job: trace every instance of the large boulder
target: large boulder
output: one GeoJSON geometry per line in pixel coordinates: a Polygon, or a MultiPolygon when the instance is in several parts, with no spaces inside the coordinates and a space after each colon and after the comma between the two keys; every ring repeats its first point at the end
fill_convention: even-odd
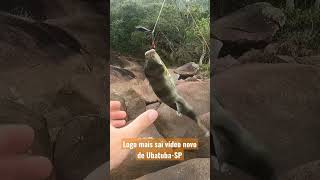
{"type": "Polygon", "coordinates": [[[154,92],[152,88],[147,80],[134,79],[127,81],[123,82],[115,81],[111,81],[110,92],[113,93],[120,94],[129,90],[130,89],[132,89],[138,94],[142,97],[147,104],[155,103],[155,102],[159,101],[159,99],[154,92]]]}
{"type": "Polygon", "coordinates": [[[120,96],[124,99],[126,108],[127,115],[129,120],[133,120],[139,116],[141,114],[146,111],[146,103],[142,97],[133,89],[129,89],[128,91],[122,92],[121,91],[120,96]]]}
{"type": "Polygon", "coordinates": [[[215,91],[221,98],[222,103],[227,110],[231,112],[236,119],[250,132],[259,140],[264,143],[270,151],[275,164],[276,170],[280,173],[285,172],[299,165],[319,158],[320,143],[317,137],[320,126],[319,118],[320,114],[318,108],[320,105],[320,69],[313,66],[294,64],[251,64],[249,65],[242,65],[231,69],[224,73],[217,75],[214,80],[215,87],[215,91]]]}
{"type": "Polygon", "coordinates": [[[212,29],[212,36],[217,39],[223,42],[223,47],[221,51],[221,55],[225,55],[230,54],[236,56],[240,55],[251,48],[257,48],[262,47],[266,45],[270,42],[277,31],[284,25],[285,21],[285,16],[283,12],[279,9],[274,7],[270,4],[265,2],[261,2],[249,5],[234,12],[217,20],[211,25],[212,29]]]}
{"type": "Polygon", "coordinates": [[[63,12],[61,8],[62,8],[58,2],[54,0],[49,1],[47,0],[31,0],[27,1],[19,0],[16,0],[12,1],[4,1],[0,2],[0,10],[5,12],[24,17],[29,17],[34,19],[41,20],[45,19],[49,17],[53,17],[63,12]]]}
{"type": "Polygon", "coordinates": [[[295,63],[311,65],[319,65],[320,63],[320,56],[307,49],[299,47],[298,46],[288,42],[285,42],[281,43],[271,43],[267,45],[264,49],[252,49],[242,54],[238,59],[242,64],[249,63],[295,63]]]}
{"type": "MultiPolygon", "coordinates": [[[[101,57],[102,63],[106,64],[107,52],[107,37],[108,33],[107,33],[105,25],[107,21],[107,17],[103,15],[89,14],[91,15],[86,14],[82,11],[77,15],[72,14],[72,16],[68,16],[61,18],[53,19],[49,19],[44,22],[49,24],[60,28],[72,35],[78,40],[82,47],[84,47],[89,54],[93,57],[101,57]]],[[[74,3],[71,4],[74,6],[74,3]]]]}
{"type": "Polygon", "coordinates": [[[130,71],[126,69],[121,68],[114,66],[110,65],[110,83],[113,84],[111,83],[121,82],[125,82],[135,78],[136,76],[130,71]]]}
{"type": "MultiPolygon", "coordinates": [[[[120,179],[133,179],[154,172],[168,167],[173,165],[177,163],[178,162],[170,161],[146,161],[136,160],[135,155],[135,150],[131,151],[127,157],[120,166],[115,169],[112,170],[110,175],[111,179],[117,180],[120,179]]],[[[163,138],[163,136],[159,133],[154,125],[151,125],[139,135],[139,137],[144,138],[163,138]]]]}
{"type": "Polygon", "coordinates": [[[306,56],[297,58],[296,61],[301,64],[305,64],[314,65],[320,66],[320,55],[315,55],[317,56],[306,56]]]}
{"type": "Polygon", "coordinates": [[[103,89],[104,74],[102,66],[93,68],[92,58],[86,51],[81,43],[70,33],[56,26],[26,18],[19,17],[4,13],[0,13],[0,26],[1,30],[0,35],[0,80],[1,84],[0,89],[0,96],[9,100],[8,106],[1,107],[4,114],[0,117],[5,117],[3,123],[22,123],[31,125],[36,130],[36,137],[33,150],[35,154],[47,156],[53,160],[57,170],[57,177],[69,179],[80,179],[84,177],[92,170],[102,163],[107,160],[101,156],[106,153],[108,149],[102,147],[104,142],[102,141],[97,142],[100,137],[106,136],[103,129],[99,128],[104,126],[105,122],[101,120],[102,124],[98,127],[88,123],[91,123],[101,117],[104,96],[103,89]],[[87,136],[91,136],[91,132],[100,134],[91,139],[89,137],[89,143],[75,144],[73,140],[80,136],[80,141],[86,141],[87,136]],[[93,160],[86,167],[82,161],[85,156],[93,160]],[[54,144],[54,151],[51,150],[51,144],[54,144]],[[101,151],[93,152],[100,147],[101,151]],[[91,126],[94,130],[88,130],[91,126]],[[85,129],[79,133],[81,128],[85,129]],[[54,152],[54,159],[52,156],[52,152],[54,152]],[[74,124],[75,119],[79,120],[74,124]],[[87,146],[90,150],[85,149],[87,146]]]}
{"type": "Polygon", "coordinates": [[[212,38],[210,40],[211,45],[210,54],[210,58],[213,60],[217,59],[219,56],[221,50],[223,46],[223,43],[219,40],[212,38]]]}
{"type": "Polygon", "coordinates": [[[234,66],[236,66],[240,64],[241,63],[230,55],[227,56],[223,57],[222,57],[214,60],[212,69],[213,73],[214,74],[218,74],[223,72],[234,66]]]}
{"type": "Polygon", "coordinates": [[[67,33],[56,29],[56,27],[48,26],[44,23],[40,23],[27,19],[21,18],[7,14],[0,13],[0,25],[1,29],[0,36],[1,41],[0,46],[0,60],[1,68],[0,77],[2,85],[0,89],[2,97],[17,96],[24,101],[26,105],[32,103],[33,98],[47,94],[53,94],[66,85],[73,75],[78,74],[86,74],[90,73],[90,59],[81,53],[81,47],[77,41],[67,33]]]}
{"type": "MultiPolygon", "coordinates": [[[[155,124],[160,133],[165,137],[193,137],[197,136],[201,134],[201,130],[197,126],[196,122],[185,116],[178,116],[176,111],[170,107],[163,103],[162,103],[158,109],[159,115],[158,119],[155,124]]],[[[187,82],[181,83],[176,87],[179,93],[186,101],[188,103],[192,106],[195,112],[199,116],[210,111],[210,84],[208,80],[204,82],[187,82]]]]}
{"type": "Polygon", "coordinates": [[[117,53],[113,51],[111,51],[110,61],[110,65],[116,66],[122,68],[127,68],[127,69],[132,67],[134,66],[138,66],[139,64],[135,61],[132,60],[132,59],[125,56],[121,56],[120,53],[117,53]]]}
{"type": "MultiPolygon", "coordinates": [[[[167,138],[178,137],[187,138],[193,137],[199,139],[199,150],[195,151],[191,151],[185,152],[185,159],[197,158],[202,157],[209,157],[210,151],[210,145],[209,138],[203,137],[203,131],[199,127],[196,122],[192,120],[188,117],[184,115],[178,116],[176,111],[170,107],[163,103],[162,103],[158,109],[159,116],[155,124],[158,130],[161,135],[167,138]]],[[[201,120],[205,125],[210,126],[208,115],[206,113],[210,112],[210,84],[208,80],[203,82],[186,82],[180,83],[177,87],[178,92],[193,108],[195,112],[201,120]]]]}
{"type": "Polygon", "coordinates": [[[210,162],[209,158],[200,158],[198,159],[194,159],[186,161],[159,171],[149,174],[146,175],[136,179],[137,180],[150,180],[148,179],[160,180],[164,179],[169,180],[183,179],[190,180],[194,179],[201,180],[205,180],[210,179],[210,162]]]}
{"type": "Polygon", "coordinates": [[[213,165],[214,161],[212,161],[213,158],[211,158],[211,166],[210,165],[211,171],[212,179],[227,180],[235,180],[233,179],[242,180],[256,180],[256,178],[251,176],[236,168],[231,166],[223,167],[222,166],[222,170],[217,171],[219,170],[214,169],[213,165]]]}
{"type": "Polygon", "coordinates": [[[102,164],[107,161],[107,154],[109,150],[105,141],[104,140],[107,136],[107,126],[105,126],[106,122],[105,120],[93,115],[89,115],[87,116],[79,116],[72,119],[59,131],[56,140],[54,154],[54,162],[56,169],[57,175],[57,179],[65,180],[74,179],[83,179],[91,172],[96,168],[102,164]]]}
{"type": "Polygon", "coordinates": [[[280,178],[280,180],[316,180],[320,179],[320,162],[319,160],[315,160],[317,161],[310,162],[302,165],[298,167],[291,170],[280,178]]]}
{"type": "Polygon", "coordinates": [[[193,62],[189,62],[189,63],[183,65],[174,70],[175,73],[179,75],[179,79],[185,79],[189,77],[191,77],[197,74],[200,68],[199,65],[193,62]]]}

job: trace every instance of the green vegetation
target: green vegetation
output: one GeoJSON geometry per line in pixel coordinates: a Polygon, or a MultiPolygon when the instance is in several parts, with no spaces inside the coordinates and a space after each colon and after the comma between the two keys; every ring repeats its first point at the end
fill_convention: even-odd
{"type": "Polygon", "coordinates": [[[203,77],[209,78],[210,76],[210,64],[202,64],[204,65],[200,65],[200,72],[203,77]]]}
{"type": "MultiPolygon", "coordinates": [[[[201,61],[204,63],[209,63],[209,51],[207,43],[209,43],[210,25],[209,0],[167,0],[156,29],[156,40],[157,50],[167,65],[179,65],[192,61],[198,63],[201,61]]],[[[143,56],[145,51],[151,47],[151,35],[135,30],[136,26],[140,25],[152,30],[154,26],[163,2],[162,0],[127,0],[123,1],[111,0],[111,34],[110,38],[111,42],[111,48],[116,51],[134,56],[136,57],[143,56]]]]}
{"type": "Polygon", "coordinates": [[[288,41],[291,42],[299,47],[302,47],[314,50],[319,49],[320,41],[320,12],[319,10],[311,9],[296,9],[292,11],[285,11],[285,12],[287,18],[285,26],[281,29],[277,35],[276,40],[284,41],[288,41]]]}
{"type": "Polygon", "coordinates": [[[13,9],[10,11],[10,13],[15,15],[18,16],[26,18],[32,18],[32,13],[24,8],[22,7],[17,7],[13,9]]]}
{"type": "MultiPolygon", "coordinates": [[[[292,10],[288,10],[286,0],[278,1],[280,0],[267,0],[263,2],[266,2],[267,2],[278,8],[282,9],[286,16],[286,22],[284,26],[280,30],[277,34],[274,40],[276,41],[285,42],[294,46],[296,46],[298,51],[302,49],[309,49],[315,51],[319,51],[320,43],[320,12],[319,8],[317,8],[315,0],[294,0],[294,7],[292,10]]],[[[262,2],[261,0],[217,0],[216,6],[218,6],[217,11],[218,9],[217,15],[218,17],[226,15],[238,9],[250,4],[258,2],[262,2]]],[[[289,53],[288,55],[300,54],[296,52],[292,52],[293,54],[289,53]]]]}

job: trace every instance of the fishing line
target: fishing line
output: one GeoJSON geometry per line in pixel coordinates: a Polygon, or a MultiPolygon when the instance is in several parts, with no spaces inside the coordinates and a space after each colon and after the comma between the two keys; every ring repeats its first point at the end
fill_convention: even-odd
{"type": "Polygon", "coordinates": [[[160,17],[164,6],[166,1],[166,0],[163,1],[163,2],[158,16],[156,22],[152,31],[152,36],[151,34],[152,38],[152,48],[155,49],[156,48],[155,44],[155,40],[154,33],[158,23],[160,17]]]}

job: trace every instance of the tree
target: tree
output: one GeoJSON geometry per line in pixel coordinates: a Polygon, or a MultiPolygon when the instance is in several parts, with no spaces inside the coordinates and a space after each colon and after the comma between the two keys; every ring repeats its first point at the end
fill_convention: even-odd
{"type": "Polygon", "coordinates": [[[319,9],[320,7],[320,0],[315,0],[315,4],[314,5],[315,9],[319,9]]]}
{"type": "Polygon", "coordinates": [[[295,9],[295,1],[293,0],[286,0],[286,9],[290,11],[291,11],[295,9]]]}

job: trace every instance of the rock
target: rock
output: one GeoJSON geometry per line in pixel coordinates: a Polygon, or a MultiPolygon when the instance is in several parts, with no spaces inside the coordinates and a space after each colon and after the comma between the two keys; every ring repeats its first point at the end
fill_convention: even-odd
{"type": "Polygon", "coordinates": [[[111,51],[110,64],[111,65],[116,66],[122,68],[129,68],[133,66],[137,66],[139,64],[137,63],[129,60],[131,60],[131,59],[125,56],[122,56],[113,51],[111,51]]]}
{"type": "Polygon", "coordinates": [[[61,10],[57,1],[51,0],[53,1],[39,0],[31,0],[26,3],[22,0],[14,0],[16,1],[5,2],[1,2],[0,5],[0,10],[5,12],[24,17],[28,17],[33,18],[38,20],[42,20],[52,16],[61,10]]]}
{"type": "Polygon", "coordinates": [[[105,163],[98,167],[87,176],[84,180],[93,180],[97,179],[95,180],[102,179],[108,179],[109,177],[109,173],[106,173],[106,170],[109,170],[110,168],[108,161],[107,163],[105,163]]]}
{"type": "Polygon", "coordinates": [[[147,105],[146,109],[149,110],[149,109],[153,109],[157,110],[161,104],[160,102],[158,102],[151,104],[147,105]]]}
{"type": "Polygon", "coordinates": [[[101,1],[88,1],[32,0],[27,2],[19,0],[7,2],[0,2],[0,9],[19,15],[16,16],[0,12],[0,80],[1,84],[0,91],[0,97],[8,99],[12,104],[7,109],[0,104],[5,114],[0,116],[6,119],[3,123],[23,123],[31,125],[36,131],[35,141],[32,147],[33,154],[51,158],[57,167],[57,179],[81,179],[99,165],[100,161],[105,162],[107,158],[102,156],[109,150],[101,139],[105,134],[105,122],[100,118],[101,125],[97,128],[92,121],[98,122],[97,118],[105,116],[100,114],[104,104],[103,84],[105,72],[101,73],[101,70],[105,71],[105,60],[107,56],[106,45],[107,40],[104,26],[106,21],[105,12],[101,11],[101,1]],[[85,142],[74,143],[73,138],[85,142]],[[80,121],[73,124],[74,118],[80,121]],[[55,149],[52,150],[50,138],[55,149]],[[69,14],[73,17],[63,17],[69,14]],[[48,17],[52,20],[45,21],[48,17]],[[51,152],[55,153],[54,159],[51,152]]]}
{"type": "Polygon", "coordinates": [[[217,20],[211,25],[212,29],[212,34],[214,38],[219,40],[223,42],[223,47],[221,51],[221,55],[225,55],[230,54],[236,57],[241,55],[242,53],[251,49],[252,48],[262,48],[270,42],[277,31],[284,25],[285,21],[285,16],[283,12],[279,9],[274,7],[270,4],[265,2],[259,2],[247,6],[236,11],[228,15],[217,20]]]}
{"type": "MultiPolygon", "coordinates": [[[[155,124],[160,133],[165,137],[192,137],[196,136],[202,132],[198,128],[196,123],[188,117],[184,116],[179,117],[174,109],[171,108],[163,103],[162,103],[158,109],[159,115],[158,119],[155,124]]],[[[206,113],[210,111],[209,98],[210,100],[210,84],[208,80],[204,82],[187,82],[177,85],[177,89],[179,94],[192,106],[196,114],[200,115],[206,113]]]]}
{"type": "Polygon", "coordinates": [[[149,81],[145,79],[142,83],[141,81],[139,82],[138,80],[137,84],[132,86],[133,88],[148,104],[153,103],[159,101],[159,99],[155,93],[154,92],[150,84],[149,85],[149,81]]]}
{"type": "Polygon", "coordinates": [[[214,60],[218,58],[222,47],[223,47],[223,43],[219,40],[212,38],[210,39],[211,47],[210,51],[211,55],[210,53],[210,58],[214,60]]]}
{"type": "Polygon", "coordinates": [[[121,68],[120,68],[110,65],[110,83],[123,82],[128,81],[135,78],[135,76],[131,71],[121,68]]]}
{"type": "MultiPolygon", "coordinates": [[[[107,38],[101,38],[107,36],[107,33],[105,29],[105,22],[107,21],[107,17],[105,15],[105,11],[102,15],[94,13],[90,14],[85,14],[85,10],[77,12],[79,14],[69,14],[71,15],[59,18],[49,19],[44,22],[55,26],[73,35],[73,37],[77,39],[81,45],[88,52],[83,53],[88,53],[94,60],[98,57],[101,57],[102,62],[105,66],[106,62],[105,61],[108,56],[106,50],[108,42],[107,43],[107,38]]],[[[69,5],[75,10],[79,4],[73,2],[69,5]]],[[[80,4],[84,4],[87,2],[83,2],[80,4]]]]}
{"type": "Polygon", "coordinates": [[[318,56],[310,56],[300,57],[296,59],[297,62],[301,64],[315,65],[319,66],[320,64],[320,55],[316,55],[318,56]]]}
{"type": "MultiPolygon", "coordinates": [[[[253,49],[247,52],[246,52],[241,56],[237,59],[242,63],[240,64],[255,63],[296,63],[294,58],[290,56],[273,54],[275,53],[270,49],[264,51],[262,50],[253,49]],[[270,51],[270,55],[269,53],[268,51],[270,51]]],[[[269,48],[271,48],[270,46],[269,48]]]]}
{"type": "Polygon", "coordinates": [[[296,63],[295,58],[291,57],[292,56],[281,55],[277,55],[278,58],[284,63],[296,63]]]}
{"type": "Polygon", "coordinates": [[[272,43],[268,44],[264,49],[264,53],[266,54],[275,55],[278,53],[280,45],[279,43],[272,43]]]}
{"type": "Polygon", "coordinates": [[[216,93],[221,97],[223,106],[250,132],[258,139],[265,144],[270,151],[276,169],[279,173],[283,173],[303,163],[317,159],[320,159],[320,155],[318,153],[320,149],[320,144],[316,136],[320,127],[318,106],[320,106],[320,75],[319,68],[312,66],[296,64],[248,64],[232,68],[226,73],[222,73],[216,76],[214,80],[216,93]]]}
{"type": "Polygon", "coordinates": [[[193,62],[189,62],[191,63],[184,64],[183,66],[177,68],[174,72],[177,74],[179,74],[179,79],[185,79],[189,77],[191,77],[197,74],[200,68],[199,65],[193,62]]]}
{"type": "MultiPolygon", "coordinates": [[[[163,102],[158,109],[159,116],[157,120],[154,124],[161,135],[167,138],[178,137],[195,137],[199,139],[199,150],[195,151],[185,152],[185,159],[189,159],[203,157],[209,157],[210,147],[209,138],[203,138],[203,132],[198,126],[196,122],[185,116],[178,116],[176,111],[165,104],[163,102]]],[[[193,108],[196,114],[200,116],[205,113],[208,113],[210,110],[210,93],[209,89],[210,85],[209,81],[202,82],[185,82],[177,85],[177,89],[180,95],[185,98],[186,102],[188,102],[193,108]]]]}
{"type": "Polygon", "coordinates": [[[93,116],[83,116],[72,119],[58,134],[55,147],[54,162],[57,172],[57,179],[65,180],[70,179],[82,179],[84,178],[97,167],[107,161],[107,153],[109,153],[109,149],[107,147],[106,141],[101,141],[101,137],[105,137],[106,128],[105,119],[101,119],[96,116],[92,115],[93,116]]]}
{"type": "MultiPolygon", "coordinates": [[[[171,108],[168,106],[162,103],[158,109],[159,116],[157,120],[154,124],[155,124],[160,133],[165,137],[186,137],[188,136],[187,131],[189,129],[196,128],[195,122],[190,119],[190,118],[183,116],[179,117],[176,112],[176,111],[171,108]]],[[[196,136],[195,133],[199,133],[199,131],[193,132],[193,136],[196,136]]],[[[190,135],[189,135],[189,136],[193,137],[190,135]]]]}
{"type": "MultiPolygon", "coordinates": [[[[234,180],[236,178],[238,180],[255,180],[257,179],[246,174],[240,170],[236,168],[228,166],[228,170],[225,172],[218,171],[216,170],[211,168],[211,174],[213,178],[213,179],[226,180],[234,180]]],[[[213,163],[212,161],[211,165],[213,163]]],[[[212,168],[212,165],[211,166],[212,168]]]]}
{"type": "Polygon", "coordinates": [[[137,60],[129,57],[119,55],[115,52],[111,52],[110,62],[110,66],[111,65],[128,70],[132,72],[136,77],[137,79],[141,79],[141,80],[145,79],[144,70],[143,66],[138,63],[137,60]]]}
{"type": "Polygon", "coordinates": [[[186,161],[159,171],[146,175],[136,179],[137,180],[147,180],[151,179],[158,180],[165,179],[169,180],[184,179],[190,179],[205,180],[210,179],[210,162],[209,158],[201,158],[197,159],[194,159],[186,161]]]}
{"type": "Polygon", "coordinates": [[[73,76],[70,83],[71,89],[90,102],[90,104],[93,104],[99,107],[100,109],[104,107],[106,94],[105,93],[105,86],[106,82],[105,76],[105,72],[97,72],[96,70],[89,74],[78,74],[73,76]]]}
{"type": "Polygon", "coordinates": [[[223,72],[234,66],[236,66],[240,64],[238,60],[234,59],[231,55],[230,55],[214,60],[213,65],[213,72],[214,74],[218,74],[223,72]]]}
{"type": "Polygon", "coordinates": [[[158,101],[159,99],[155,94],[153,91],[152,87],[150,86],[148,81],[147,80],[133,79],[125,83],[122,82],[112,83],[110,89],[111,93],[115,93],[122,94],[120,93],[130,90],[128,89],[132,89],[136,91],[136,93],[140,95],[144,100],[147,104],[153,103],[158,101]]]}
{"type": "Polygon", "coordinates": [[[320,161],[318,160],[316,161],[310,162],[302,165],[289,171],[288,173],[280,178],[282,180],[316,180],[320,179],[320,161]]]}
{"type": "Polygon", "coordinates": [[[136,93],[137,92],[132,89],[129,89],[129,90],[125,92],[120,94],[120,96],[124,98],[126,107],[126,110],[128,117],[129,120],[133,120],[141,114],[146,111],[146,104],[145,102],[140,95],[136,93]]]}
{"type": "MultiPolygon", "coordinates": [[[[90,1],[84,0],[86,1],[80,0],[65,0],[63,1],[59,0],[55,0],[59,5],[61,8],[58,9],[61,11],[56,12],[56,13],[55,17],[72,16],[81,15],[86,14],[84,15],[89,15],[96,14],[105,15],[105,12],[102,11],[106,8],[107,8],[107,4],[105,1],[99,0],[90,1]]],[[[47,7],[48,6],[51,4],[47,3],[47,7]]]]}
{"type": "Polygon", "coordinates": [[[72,114],[64,107],[57,107],[59,108],[55,108],[44,113],[44,118],[46,118],[46,120],[49,132],[50,137],[52,142],[55,142],[56,140],[57,135],[64,125],[72,119],[72,114]]]}
{"type": "MultiPolygon", "coordinates": [[[[131,151],[128,156],[121,165],[117,168],[112,170],[111,172],[110,179],[132,179],[145,175],[149,173],[163,169],[173,165],[177,163],[178,162],[170,161],[144,161],[136,160],[135,157],[135,152],[131,151]]],[[[141,137],[163,138],[163,136],[159,134],[159,133],[154,125],[151,125],[138,136],[141,137]]]]}
{"type": "Polygon", "coordinates": [[[175,69],[173,69],[169,68],[168,70],[175,83],[177,83],[177,82],[180,78],[179,77],[180,75],[176,73],[175,74],[175,69]]]}
{"type": "Polygon", "coordinates": [[[80,115],[95,114],[99,114],[99,107],[102,105],[96,105],[91,102],[85,97],[75,90],[71,89],[72,90],[68,93],[67,93],[62,90],[59,91],[54,97],[50,98],[50,99],[52,103],[56,107],[63,107],[67,109],[72,115],[80,115]]]}
{"type": "Polygon", "coordinates": [[[55,94],[66,85],[70,83],[72,77],[79,74],[86,75],[90,74],[90,60],[85,55],[81,54],[81,46],[72,36],[56,27],[48,26],[44,23],[40,24],[34,21],[0,13],[0,25],[1,29],[0,36],[1,41],[0,46],[1,49],[0,54],[0,79],[3,86],[1,88],[1,97],[16,99],[15,101],[22,103],[26,106],[31,109],[35,106],[35,101],[41,97],[47,96],[49,94],[55,94]]]}
{"type": "Polygon", "coordinates": [[[199,118],[202,124],[205,125],[206,128],[210,129],[210,112],[206,112],[208,113],[205,113],[199,116],[199,118]]]}
{"type": "Polygon", "coordinates": [[[0,2],[0,10],[17,15],[21,16],[25,16],[33,18],[37,20],[42,20],[56,18],[60,18],[66,16],[84,14],[88,15],[89,14],[98,14],[105,15],[105,12],[102,11],[105,10],[107,3],[103,1],[99,0],[92,1],[72,0],[63,0],[65,1],[57,0],[50,0],[52,1],[44,0],[31,0],[27,3],[22,0],[14,0],[16,1],[4,2],[0,2]]]}
{"type": "Polygon", "coordinates": [[[81,94],[76,91],[78,90],[68,89],[61,89],[58,93],[54,94],[47,94],[47,96],[33,100],[34,102],[32,105],[33,110],[41,114],[45,117],[51,140],[55,142],[57,134],[68,122],[76,116],[83,116],[95,114],[99,117],[105,117],[107,116],[102,114],[102,110],[103,104],[94,104],[81,94]]]}
{"type": "Polygon", "coordinates": [[[243,64],[250,63],[261,63],[265,62],[265,59],[264,54],[262,50],[253,49],[251,50],[246,52],[241,56],[238,58],[239,62],[243,64]]]}
{"type": "Polygon", "coordinates": [[[185,79],[185,81],[190,82],[191,82],[194,81],[192,82],[197,81],[201,81],[195,76],[191,77],[189,77],[185,79]]]}
{"type": "Polygon", "coordinates": [[[300,45],[293,41],[288,40],[288,41],[283,42],[279,45],[278,50],[278,54],[291,56],[297,58],[295,57],[310,56],[314,55],[312,50],[306,48],[300,45]]]}
{"type": "Polygon", "coordinates": [[[116,169],[112,170],[110,173],[110,180],[129,179],[134,179],[159,170],[175,165],[178,162],[170,161],[141,161],[135,160],[134,152],[131,152],[126,160],[124,160],[122,164],[116,169]]]}
{"type": "Polygon", "coordinates": [[[154,138],[163,138],[163,137],[157,130],[155,126],[156,125],[151,124],[153,125],[151,125],[140,134],[139,137],[142,137],[151,138],[149,137],[154,138]]]}

